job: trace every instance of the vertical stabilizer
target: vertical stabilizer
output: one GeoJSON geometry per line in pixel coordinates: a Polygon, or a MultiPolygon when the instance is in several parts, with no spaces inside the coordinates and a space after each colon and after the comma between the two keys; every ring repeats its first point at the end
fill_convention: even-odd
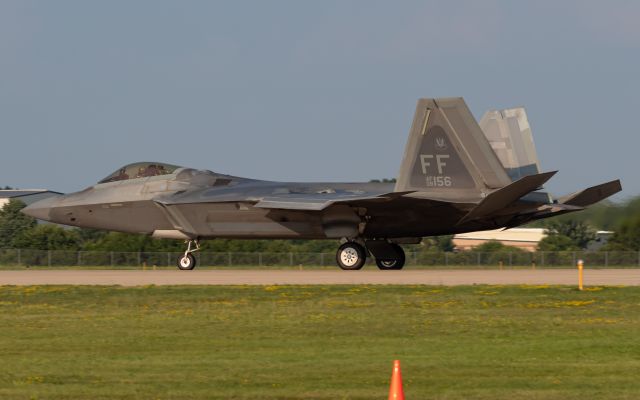
{"type": "Polygon", "coordinates": [[[540,173],[540,166],[530,126],[527,117],[525,109],[521,108],[488,111],[482,118],[479,124],[512,181],[515,181],[523,177],[540,173]]]}
{"type": "Polygon", "coordinates": [[[429,192],[444,197],[454,194],[458,197],[481,197],[492,190],[507,186],[511,181],[487,139],[462,98],[444,98],[440,99],[419,99],[417,106],[396,185],[395,191],[406,191],[429,192]]]}

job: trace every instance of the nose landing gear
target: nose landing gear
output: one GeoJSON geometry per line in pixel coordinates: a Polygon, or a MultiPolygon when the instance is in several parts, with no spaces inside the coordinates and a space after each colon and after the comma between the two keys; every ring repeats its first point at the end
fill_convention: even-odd
{"type": "Polygon", "coordinates": [[[197,263],[196,259],[192,253],[200,250],[199,240],[189,240],[187,245],[187,249],[184,254],[179,258],[177,263],[178,269],[183,270],[192,270],[196,267],[197,263]],[[191,248],[193,244],[196,248],[191,248]]]}

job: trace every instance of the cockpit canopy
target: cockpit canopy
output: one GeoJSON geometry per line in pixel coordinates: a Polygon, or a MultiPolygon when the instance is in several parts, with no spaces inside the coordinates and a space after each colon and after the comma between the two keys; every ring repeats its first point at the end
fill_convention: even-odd
{"type": "Polygon", "coordinates": [[[178,166],[154,162],[140,162],[127,165],[119,169],[99,182],[99,184],[118,181],[163,175],[168,175],[173,173],[178,169],[182,167],[178,166]]]}

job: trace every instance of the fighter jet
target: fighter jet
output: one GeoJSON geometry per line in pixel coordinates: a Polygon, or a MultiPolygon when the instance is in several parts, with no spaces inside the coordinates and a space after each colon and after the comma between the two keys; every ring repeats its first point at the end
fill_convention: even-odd
{"type": "Polygon", "coordinates": [[[97,183],[79,192],[40,201],[25,208],[24,213],[39,219],[72,226],[145,234],[158,238],[182,239],[187,248],[177,261],[179,270],[192,270],[196,265],[195,252],[200,249],[200,240],[221,238],[256,239],[340,239],[335,261],[344,270],[356,270],[364,267],[367,257],[373,256],[380,270],[401,269],[406,261],[402,244],[419,244],[423,237],[514,227],[533,221],[583,209],[621,190],[621,182],[616,180],[555,199],[541,187],[558,171],[541,172],[525,110],[521,108],[488,112],[478,124],[462,98],[419,99],[396,183],[332,183],[280,182],[251,179],[155,162],[128,164],[97,183]]]}

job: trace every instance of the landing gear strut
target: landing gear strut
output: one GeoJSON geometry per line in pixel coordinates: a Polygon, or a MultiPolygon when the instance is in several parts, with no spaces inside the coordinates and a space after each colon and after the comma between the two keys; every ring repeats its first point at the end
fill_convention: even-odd
{"type": "Polygon", "coordinates": [[[198,240],[189,240],[187,245],[187,249],[183,256],[179,257],[177,265],[180,270],[191,270],[196,267],[197,261],[193,254],[191,254],[201,249],[198,240]],[[191,248],[193,244],[196,248],[191,248]]]}

